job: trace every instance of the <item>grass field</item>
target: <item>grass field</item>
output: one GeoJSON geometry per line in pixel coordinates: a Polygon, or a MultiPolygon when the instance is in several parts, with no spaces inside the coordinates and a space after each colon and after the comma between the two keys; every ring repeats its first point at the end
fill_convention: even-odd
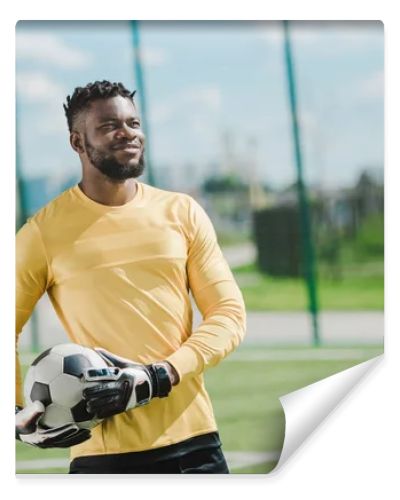
{"type": "MultiPolygon", "coordinates": [[[[206,384],[212,400],[224,450],[229,457],[229,452],[245,452],[250,453],[275,452],[279,455],[284,440],[284,415],[278,398],[283,395],[381,354],[383,348],[378,346],[331,348],[272,348],[264,346],[247,346],[243,345],[222,363],[206,373],[206,384]],[[343,359],[339,356],[343,351],[343,359]]],[[[62,450],[39,450],[17,442],[17,463],[23,461],[66,459],[69,453],[62,450]]],[[[243,463],[230,469],[234,473],[267,473],[275,467],[276,459],[249,464],[243,463]]],[[[53,467],[48,463],[41,469],[32,468],[18,469],[18,473],[67,473],[67,468],[55,462],[53,467]]]]}
{"type": "MultiPolygon", "coordinates": [[[[330,277],[327,269],[321,266],[318,282],[319,303],[322,310],[383,310],[384,300],[384,284],[383,261],[363,263],[349,263],[343,266],[342,279],[334,280],[330,277]]],[[[286,310],[299,311],[307,309],[307,296],[304,281],[298,278],[277,278],[260,273],[254,263],[232,269],[242,292],[248,311],[279,311],[286,310]]]]}

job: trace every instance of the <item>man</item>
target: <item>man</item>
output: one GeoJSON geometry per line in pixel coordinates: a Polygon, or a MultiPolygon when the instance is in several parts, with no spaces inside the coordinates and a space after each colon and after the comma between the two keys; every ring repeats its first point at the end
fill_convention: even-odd
{"type": "Polygon", "coordinates": [[[84,390],[88,412],[105,420],[91,431],[79,430],[73,424],[57,429],[42,429],[39,420],[45,408],[39,401],[23,409],[19,364],[17,359],[17,399],[16,432],[19,440],[41,447],[72,447],[70,473],[229,473],[223,454],[211,403],[203,382],[203,370],[215,365],[238,346],[245,332],[245,311],[241,294],[219,248],[211,222],[202,208],[188,195],[164,191],[137,181],[144,169],[144,137],[132,94],[122,84],[103,81],[77,88],[64,106],[70,132],[70,143],[82,162],[82,179],[79,184],[61,194],[31,218],[17,234],[17,338],[41,295],[47,293],[71,341],[93,347],[100,347],[99,352],[110,366],[108,375],[94,373],[95,387],[84,390]],[[190,290],[203,316],[203,322],[193,332],[190,290]]]}

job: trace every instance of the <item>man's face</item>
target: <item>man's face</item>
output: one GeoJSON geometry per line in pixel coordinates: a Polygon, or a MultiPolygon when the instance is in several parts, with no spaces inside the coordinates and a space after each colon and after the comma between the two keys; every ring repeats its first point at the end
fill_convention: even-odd
{"type": "Polygon", "coordinates": [[[95,100],[84,116],[84,148],[90,163],[107,177],[116,182],[140,176],[144,169],[144,135],[141,129],[140,121],[133,103],[127,98],[117,96],[106,99],[95,100]]]}

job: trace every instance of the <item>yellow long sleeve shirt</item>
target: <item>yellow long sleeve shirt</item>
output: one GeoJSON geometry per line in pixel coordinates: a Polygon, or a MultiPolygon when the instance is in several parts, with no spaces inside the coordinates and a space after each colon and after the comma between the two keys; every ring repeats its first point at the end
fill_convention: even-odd
{"type": "MultiPolygon", "coordinates": [[[[19,231],[16,238],[16,339],[29,318],[37,301],[46,291],[71,341],[91,347],[100,346],[116,354],[143,363],[167,360],[176,368],[181,380],[166,399],[155,398],[148,405],[111,417],[93,429],[91,439],[70,449],[72,457],[141,451],[173,444],[217,429],[211,403],[203,382],[203,370],[217,364],[239,344],[245,334],[245,310],[241,293],[221,252],[210,220],[198,203],[188,195],[161,190],[139,182],[135,197],[123,206],[111,207],[94,202],[76,186],[64,192],[33,216],[19,231]],[[190,290],[203,317],[202,323],[193,332],[190,290]]],[[[23,404],[19,363],[17,350],[16,403],[23,404]]]]}

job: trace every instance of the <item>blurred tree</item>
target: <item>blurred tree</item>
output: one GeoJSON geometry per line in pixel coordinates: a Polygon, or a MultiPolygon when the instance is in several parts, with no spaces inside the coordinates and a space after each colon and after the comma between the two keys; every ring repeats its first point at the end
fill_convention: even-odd
{"type": "Polygon", "coordinates": [[[213,176],[206,179],[203,183],[202,187],[203,191],[207,193],[228,192],[240,192],[247,191],[248,187],[239,177],[234,174],[227,174],[220,176],[213,176]]]}
{"type": "Polygon", "coordinates": [[[383,257],[384,253],[384,218],[383,214],[373,214],[364,219],[356,235],[354,243],[354,248],[358,257],[363,258],[368,258],[375,257],[373,258],[383,257]]]}
{"type": "Polygon", "coordinates": [[[341,253],[341,244],[339,231],[334,226],[330,226],[326,232],[322,236],[318,245],[318,256],[324,264],[326,264],[327,277],[335,281],[338,281],[342,279],[341,253]]]}

